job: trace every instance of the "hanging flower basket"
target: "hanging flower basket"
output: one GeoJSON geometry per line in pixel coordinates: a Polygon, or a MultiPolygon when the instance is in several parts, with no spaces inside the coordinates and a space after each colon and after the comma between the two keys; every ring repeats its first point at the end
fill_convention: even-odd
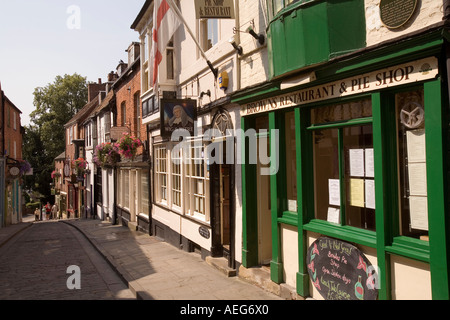
{"type": "Polygon", "coordinates": [[[93,159],[94,163],[98,166],[103,167],[109,167],[114,166],[119,160],[120,162],[120,156],[118,146],[109,142],[105,143],[103,143],[99,145],[95,148],[95,153],[93,159]]]}
{"type": "Polygon", "coordinates": [[[53,179],[58,178],[62,175],[61,174],[55,170],[51,173],[51,178],[53,179]]]}
{"type": "Polygon", "coordinates": [[[83,175],[88,166],[86,160],[80,157],[81,158],[76,159],[72,161],[72,166],[75,170],[76,169],[78,176],[83,175]]]}
{"type": "Polygon", "coordinates": [[[136,156],[137,150],[142,144],[141,140],[127,133],[124,133],[122,137],[117,144],[119,149],[120,154],[124,156],[126,159],[130,159],[134,160],[135,156],[136,156]]]}
{"type": "Polygon", "coordinates": [[[26,174],[26,173],[30,171],[31,167],[30,163],[28,161],[24,160],[19,160],[20,164],[19,168],[20,170],[19,174],[22,176],[26,174]]]}

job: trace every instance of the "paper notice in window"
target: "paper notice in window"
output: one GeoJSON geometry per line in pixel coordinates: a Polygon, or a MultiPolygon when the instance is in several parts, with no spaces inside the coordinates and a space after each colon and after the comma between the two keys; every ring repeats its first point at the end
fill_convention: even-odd
{"type": "Polygon", "coordinates": [[[340,206],[340,183],[339,179],[330,179],[328,180],[329,196],[329,204],[331,205],[340,206]]]}
{"type": "Polygon", "coordinates": [[[289,200],[288,198],[288,211],[295,212],[297,212],[297,201],[295,200],[289,200]]]}
{"type": "Polygon", "coordinates": [[[407,142],[407,146],[408,162],[425,162],[426,160],[425,137],[425,133],[423,128],[418,130],[412,130],[406,132],[407,142]]]}
{"type": "Polygon", "coordinates": [[[409,186],[410,190],[409,194],[412,196],[427,196],[427,186],[426,167],[426,163],[408,163],[408,170],[409,186]]]}
{"type": "Polygon", "coordinates": [[[364,149],[350,149],[349,151],[350,171],[350,176],[357,177],[364,177],[364,149]]]}
{"type": "Polygon", "coordinates": [[[410,208],[410,212],[411,228],[421,230],[428,230],[428,222],[427,201],[427,197],[414,196],[410,196],[409,200],[410,208]]]}
{"type": "Polygon", "coordinates": [[[374,180],[370,180],[369,179],[365,180],[365,206],[366,208],[375,209],[375,195],[374,180]]]}
{"type": "Polygon", "coordinates": [[[374,177],[374,159],[373,148],[367,148],[369,149],[365,149],[365,176],[368,177],[374,177]]]}
{"type": "Polygon", "coordinates": [[[328,207],[327,217],[327,221],[330,222],[339,224],[340,222],[340,211],[338,208],[328,207]]]}
{"type": "Polygon", "coordinates": [[[360,207],[364,207],[364,179],[350,179],[350,205],[353,206],[360,207]]]}

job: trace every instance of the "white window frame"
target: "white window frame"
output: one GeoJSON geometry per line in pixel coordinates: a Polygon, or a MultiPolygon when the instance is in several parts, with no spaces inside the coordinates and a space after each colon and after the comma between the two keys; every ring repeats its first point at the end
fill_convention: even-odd
{"type": "Polygon", "coordinates": [[[155,148],[155,194],[156,202],[168,206],[168,192],[169,188],[168,183],[168,178],[169,174],[168,170],[168,155],[169,151],[166,145],[156,145],[155,148]],[[162,184],[162,181],[164,181],[165,185],[162,184]]]}

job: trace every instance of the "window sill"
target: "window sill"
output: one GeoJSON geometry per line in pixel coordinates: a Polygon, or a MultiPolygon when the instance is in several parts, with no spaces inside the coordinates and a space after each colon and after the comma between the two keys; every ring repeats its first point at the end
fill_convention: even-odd
{"type": "Polygon", "coordinates": [[[361,229],[349,226],[343,226],[335,224],[325,221],[314,219],[308,223],[303,226],[304,230],[315,232],[328,236],[338,238],[347,241],[356,243],[370,247],[376,248],[376,233],[372,231],[361,229]]]}
{"type": "Polygon", "coordinates": [[[391,246],[386,246],[386,251],[389,253],[406,257],[430,263],[429,243],[426,241],[408,237],[404,236],[400,236],[394,238],[391,246]]]}
{"type": "Polygon", "coordinates": [[[284,211],[281,218],[280,216],[278,219],[278,223],[281,223],[293,226],[297,226],[298,224],[298,217],[296,212],[286,211],[284,211]]]}

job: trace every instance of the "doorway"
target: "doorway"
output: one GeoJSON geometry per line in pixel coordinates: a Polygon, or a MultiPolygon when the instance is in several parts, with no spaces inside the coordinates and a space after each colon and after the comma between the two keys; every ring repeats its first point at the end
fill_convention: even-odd
{"type": "MultiPolygon", "coordinates": [[[[268,170],[270,164],[265,164],[261,163],[261,157],[257,156],[258,159],[256,169],[257,183],[256,187],[257,199],[258,242],[258,263],[261,265],[265,265],[269,264],[272,258],[272,241],[271,218],[270,180],[270,176],[261,174],[262,171],[268,170]]],[[[258,149],[259,149],[261,145],[267,143],[267,150],[269,150],[269,136],[259,136],[257,140],[258,149]]],[[[267,151],[259,150],[257,154],[260,155],[266,153],[267,155],[267,151]]]]}
{"type": "Polygon", "coordinates": [[[223,254],[226,258],[230,253],[231,226],[230,215],[230,198],[231,194],[230,183],[230,165],[222,164],[220,167],[220,206],[221,244],[223,248],[223,254]]]}
{"type": "Polygon", "coordinates": [[[234,231],[234,200],[233,196],[234,184],[234,164],[212,164],[210,168],[211,170],[210,182],[211,188],[211,207],[212,213],[211,217],[212,235],[212,245],[211,252],[213,257],[223,257],[227,259],[229,268],[235,268],[234,231]]]}

